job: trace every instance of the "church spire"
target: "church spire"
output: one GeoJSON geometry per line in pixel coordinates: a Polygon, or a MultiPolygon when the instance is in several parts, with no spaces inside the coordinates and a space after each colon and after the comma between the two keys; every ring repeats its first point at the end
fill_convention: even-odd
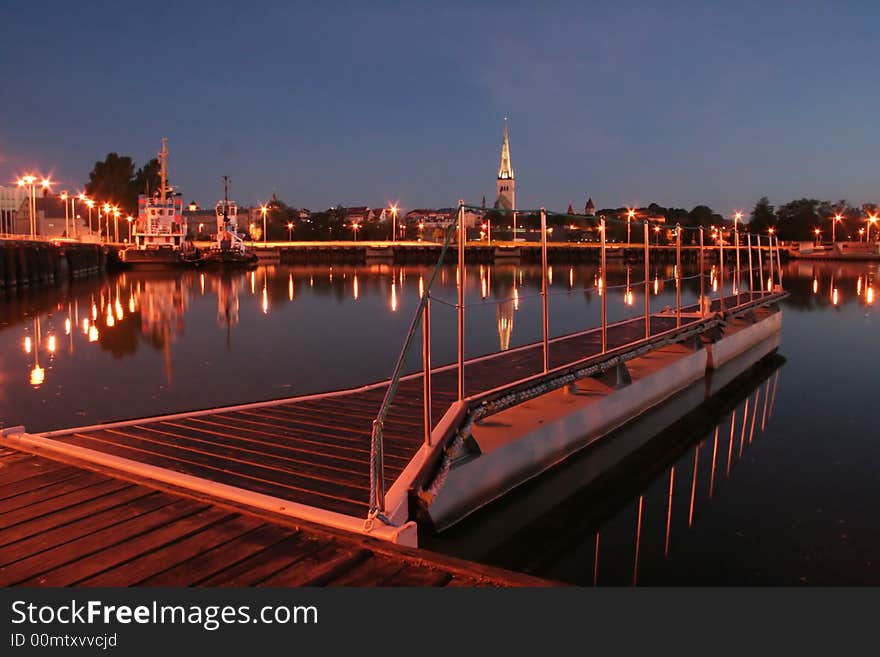
{"type": "Polygon", "coordinates": [[[498,179],[514,179],[514,172],[511,163],[509,142],[508,127],[508,120],[505,116],[504,124],[503,139],[498,179]]]}
{"type": "Polygon", "coordinates": [[[515,195],[515,187],[514,172],[511,164],[507,116],[505,118],[502,147],[501,160],[496,183],[497,193],[495,208],[503,210],[516,210],[515,195]]]}

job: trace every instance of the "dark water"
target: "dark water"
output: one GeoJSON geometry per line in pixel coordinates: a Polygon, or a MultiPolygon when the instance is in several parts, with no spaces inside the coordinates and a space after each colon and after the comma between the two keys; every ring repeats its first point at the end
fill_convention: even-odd
{"type": "MultiPolygon", "coordinates": [[[[707,404],[661,434],[629,462],[588,487],[577,486],[577,463],[538,486],[523,487],[508,504],[490,507],[442,538],[425,537],[430,547],[527,572],[581,584],[835,584],[880,584],[880,524],[878,517],[880,445],[877,417],[878,330],[875,307],[877,265],[790,263],[785,270],[786,300],[781,357],[764,363],[707,404]]],[[[31,290],[0,298],[0,426],[21,424],[34,431],[348,387],[388,377],[429,273],[429,267],[269,267],[246,273],[126,274],[76,283],[63,290],[31,290]]],[[[541,335],[539,270],[517,264],[468,269],[467,353],[473,355],[536,341],[541,335]]],[[[600,302],[595,266],[553,266],[550,333],[558,335],[598,323],[600,302]]],[[[433,329],[434,363],[453,360],[456,340],[454,303],[456,270],[447,267],[436,282],[433,329]]],[[[644,306],[643,268],[636,265],[629,273],[631,295],[626,294],[627,269],[620,263],[608,275],[609,320],[640,314],[644,306]]],[[[653,309],[676,303],[671,264],[649,270],[648,291],[653,309]]],[[[700,290],[697,280],[683,285],[682,303],[694,303],[700,290]]]]}

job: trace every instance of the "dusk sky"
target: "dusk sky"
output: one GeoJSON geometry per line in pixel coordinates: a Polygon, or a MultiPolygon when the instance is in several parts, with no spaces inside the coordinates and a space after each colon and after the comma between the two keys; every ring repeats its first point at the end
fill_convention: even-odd
{"type": "Polygon", "coordinates": [[[853,202],[880,201],[880,79],[880,4],[864,2],[644,3],[348,3],[240,2],[4,2],[0,7],[0,77],[4,91],[0,111],[0,185],[27,171],[49,172],[68,189],[81,188],[94,162],[113,150],[142,163],[156,154],[162,136],[169,138],[171,180],[188,200],[211,205],[222,195],[221,175],[231,176],[233,198],[248,205],[275,194],[293,206],[321,209],[333,204],[379,206],[398,199],[404,208],[450,206],[460,199],[493,202],[504,116],[508,116],[518,207],[581,208],[589,194],[600,207],[651,203],[689,208],[703,202],[724,214],[766,195],[776,204],[804,196],[853,202]]]}

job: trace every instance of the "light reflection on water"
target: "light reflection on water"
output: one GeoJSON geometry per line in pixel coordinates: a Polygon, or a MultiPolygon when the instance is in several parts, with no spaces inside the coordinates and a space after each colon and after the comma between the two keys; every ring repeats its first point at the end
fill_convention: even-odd
{"type": "MultiPolygon", "coordinates": [[[[0,390],[0,424],[22,424],[35,431],[226,404],[289,396],[354,386],[386,378],[390,374],[417,304],[425,293],[430,266],[327,266],[313,267],[266,266],[249,272],[126,272],[106,279],[76,282],[66,289],[34,289],[7,296],[0,306],[0,390]]],[[[530,265],[475,265],[467,269],[466,354],[477,355],[537,341],[541,336],[540,269],[530,265]]],[[[549,286],[550,328],[552,336],[575,331],[599,323],[599,271],[591,265],[556,266],[557,274],[549,286]]],[[[610,322],[638,313],[632,307],[647,290],[656,310],[675,303],[673,266],[654,267],[647,285],[628,286],[645,274],[618,264],[610,272],[608,313],[610,322]]],[[[432,336],[434,363],[441,364],[455,359],[457,336],[455,314],[457,270],[445,266],[435,282],[432,336]]],[[[692,303],[699,291],[692,285],[683,295],[683,303],[692,303]]],[[[418,347],[407,364],[412,370],[420,366],[418,347]]]]}
{"type": "MultiPolygon", "coordinates": [[[[486,560],[580,583],[619,584],[803,583],[880,584],[880,530],[873,502],[880,493],[880,441],[876,440],[876,373],[880,367],[875,314],[878,274],[876,263],[798,262],[784,265],[784,287],[792,294],[785,302],[781,353],[787,362],[711,419],[711,429],[681,436],[688,447],[656,457],[663,467],[625,474],[632,484],[610,492],[590,490],[554,515],[548,512],[542,531],[557,535],[577,529],[580,535],[550,544],[542,532],[533,545],[526,534],[486,560]],[[539,564],[516,556],[529,549],[539,564]]],[[[39,430],[348,387],[388,377],[418,302],[425,293],[430,267],[368,266],[263,267],[248,273],[136,273],[74,282],[66,289],[32,289],[0,297],[0,424],[39,430]]],[[[647,286],[653,310],[675,305],[674,266],[651,267],[646,287],[643,266],[617,263],[603,277],[594,265],[554,265],[549,304],[551,335],[560,335],[599,323],[601,294],[607,294],[609,322],[641,313],[647,286]]],[[[540,269],[533,266],[504,265],[468,267],[467,353],[472,356],[541,339],[540,269]]],[[[455,305],[457,272],[446,266],[435,280],[432,333],[434,364],[453,361],[456,345],[455,305]]],[[[734,288],[730,273],[706,267],[706,289],[734,288]]],[[[682,304],[696,303],[700,284],[692,278],[682,285],[682,304]]],[[[417,346],[409,367],[419,366],[417,346]]],[[[738,289],[749,290],[745,274],[738,289]]]]}

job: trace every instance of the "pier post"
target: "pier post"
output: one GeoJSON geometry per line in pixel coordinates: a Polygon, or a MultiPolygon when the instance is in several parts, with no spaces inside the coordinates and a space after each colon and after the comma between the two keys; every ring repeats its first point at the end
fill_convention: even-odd
{"type": "Polygon", "coordinates": [[[719,307],[722,312],[725,310],[725,282],[724,273],[725,269],[724,252],[723,245],[724,247],[723,223],[718,229],[719,263],[719,307]]]}
{"type": "Polygon", "coordinates": [[[762,296],[764,291],[763,268],[763,257],[761,249],[761,238],[760,234],[756,234],[757,250],[757,254],[759,274],[759,290],[762,296]]]}
{"type": "Polygon", "coordinates": [[[776,246],[777,268],[777,272],[778,284],[780,288],[782,288],[783,282],[783,276],[781,264],[781,260],[779,242],[778,234],[776,237],[776,246]]]}
{"type": "Polygon", "coordinates": [[[740,302],[741,271],[740,260],[740,246],[738,226],[738,213],[734,215],[734,231],[736,267],[735,271],[736,279],[735,285],[736,305],[738,306],[740,302]]]}
{"type": "Polygon", "coordinates": [[[432,421],[431,412],[432,405],[431,390],[431,321],[430,314],[431,306],[430,289],[426,293],[424,309],[422,317],[423,349],[423,400],[424,422],[424,433],[425,445],[430,446],[431,442],[432,421]]]}
{"type": "Polygon", "coordinates": [[[750,291],[749,297],[750,301],[753,300],[753,264],[752,251],[751,234],[747,233],[748,262],[749,270],[749,287],[750,285],[749,293],[750,291]]]}
{"type": "Polygon", "coordinates": [[[549,370],[548,363],[548,291],[547,284],[548,274],[547,251],[547,236],[546,211],[543,206],[540,211],[541,215],[541,250],[542,272],[542,328],[543,350],[543,372],[545,373],[549,370]]]}
{"type": "Polygon", "coordinates": [[[601,345],[602,353],[607,352],[607,315],[606,310],[607,306],[606,295],[607,290],[606,269],[606,224],[603,217],[600,222],[601,241],[600,254],[600,287],[599,292],[601,300],[601,345]]]}
{"type": "Polygon", "coordinates": [[[458,398],[460,402],[464,397],[464,333],[465,329],[464,322],[465,282],[465,253],[466,231],[464,224],[464,202],[460,199],[458,211],[458,274],[459,278],[458,295],[458,398]]]}
{"type": "Polygon", "coordinates": [[[644,272],[645,278],[644,282],[645,302],[645,339],[650,338],[650,261],[649,246],[650,242],[649,235],[649,227],[647,219],[643,224],[644,232],[644,272]]]}
{"type": "Polygon", "coordinates": [[[769,268],[769,283],[767,287],[768,292],[772,292],[773,286],[774,271],[773,244],[773,238],[772,233],[768,238],[768,243],[769,261],[770,259],[769,268]]]}
{"type": "Polygon", "coordinates": [[[676,326],[677,328],[681,326],[681,280],[682,282],[681,269],[682,265],[681,258],[681,226],[678,222],[675,229],[676,233],[676,263],[675,270],[676,274],[675,278],[676,292],[676,326]]]}
{"type": "Polygon", "coordinates": [[[705,288],[704,259],[704,229],[701,225],[699,228],[699,245],[700,293],[699,303],[700,309],[700,315],[703,316],[704,300],[705,293],[704,288],[705,288]]]}

